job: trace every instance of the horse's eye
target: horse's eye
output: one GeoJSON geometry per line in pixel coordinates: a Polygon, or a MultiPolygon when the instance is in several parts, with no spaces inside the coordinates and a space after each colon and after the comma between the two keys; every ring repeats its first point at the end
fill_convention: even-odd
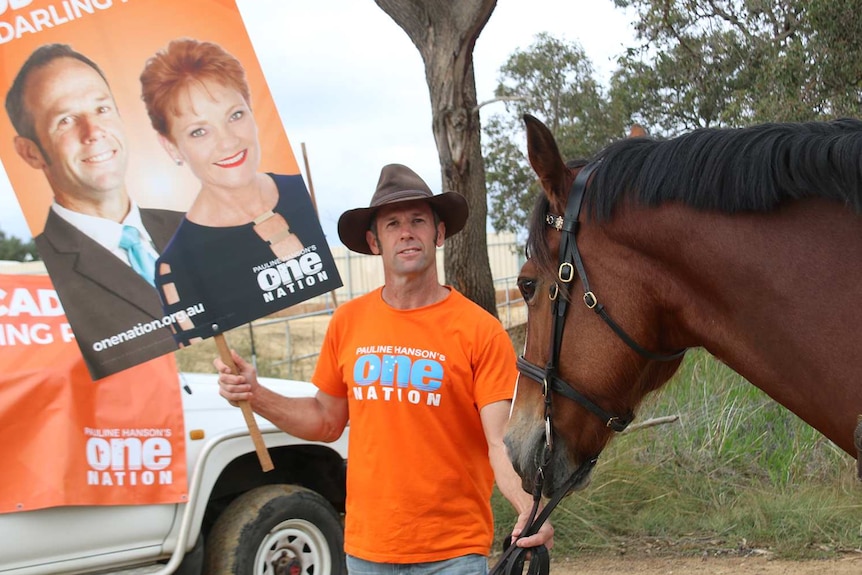
{"type": "Polygon", "coordinates": [[[520,292],[524,300],[529,303],[533,298],[535,294],[536,290],[537,283],[535,279],[527,278],[518,278],[517,283],[520,292]]]}

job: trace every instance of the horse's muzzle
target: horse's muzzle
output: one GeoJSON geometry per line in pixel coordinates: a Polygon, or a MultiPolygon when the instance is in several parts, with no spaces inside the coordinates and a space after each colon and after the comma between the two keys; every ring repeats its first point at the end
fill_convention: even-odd
{"type": "Polygon", "coordinates": [[[522,433],[511,429],[504,439],[513,467],[521,478],[523,489],[532,495],[538,482],[542,482],[542,492],[544,496],[551,497],[561,489],[573,491],[585,488],[590,483],[590,469],[572,485],[566,485],[573,476],[580,468],[580,462],[576,463],[569,458],[567,449],[561,438],[555,435],[554,439],[555,445],[550,457],[546,457],[546,444],[543,426],[535,426],[527,433],[522,433]]]}

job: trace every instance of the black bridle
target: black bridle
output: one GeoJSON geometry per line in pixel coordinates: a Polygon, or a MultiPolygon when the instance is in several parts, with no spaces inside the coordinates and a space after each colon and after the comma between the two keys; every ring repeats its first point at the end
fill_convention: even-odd
{"type": "MultiPolygon", "coordinates": [[[[549,358],[544,369],[521,356],[516,360],[519,371],[528,378],[542,383],[544,400],[545,444],[541,463],[538,467],[533,491],[534,504],[525,529],[519,537],[527,537],[537,533],[552,511],[567,493],[585,479],[597,462],[598,454],[583,461],[537,517],[545,475],[545,467],[549,465],[553,446],[552,409],[552,391],[577,403],[601,419],[607,427],[616,432],[622,432],[634,418],[632,410],[623,415],[610,413],[575,389],[573,385],[559,377],[557,372],[569,299],[566,294],[560,298],[561,284],[567,286],[573,281],[576,271],[584,290],[583,303],[598,314],[623,342],[643,357],[657,361],[673,361],[685,355],[686,348],[667,354],[655,353],[641,346],[614,321],[591,290],[576,240],[579,223],[579,217],[589,178],[600,165],[601,159],[586,165],[581,169],[571,186],[564,217],[547,213],[544,222],[561,233],[557,279],[551,289],[552,311],[552,334],[549,358]]],[[[527,575],[548,574],[549,558],[547,549],[543,546],[532,548],[519,548],[510,544],[492,571],[490,575],[521,573],[528,550],[532,555],[527,575]]]]}

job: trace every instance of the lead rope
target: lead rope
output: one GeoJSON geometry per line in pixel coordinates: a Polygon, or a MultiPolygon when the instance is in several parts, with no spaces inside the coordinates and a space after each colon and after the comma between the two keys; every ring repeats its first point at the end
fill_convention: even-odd
{"type": "MultiPolygon", "coordinates": [[[[488,575],[520,575],[523,571],[523,567],[529,553],[530,557],[527,575],[548,575],[550,567],[550,557],[547,548],[543,545],[532,547],[519,547],[515,544],[516,538],[506,548],[496,564],[488,575]]],[[[534,501],[527,527],[518,538],[528,537],[538,532],[540,528],[563,498],[588,474],[597,462],[597,456],[582,463],[569,479],[549,501],[540,513],[536,516],[540,504],[543,479],[541,468],[537,474],[536,487],[533,494],[534,501]]]]}

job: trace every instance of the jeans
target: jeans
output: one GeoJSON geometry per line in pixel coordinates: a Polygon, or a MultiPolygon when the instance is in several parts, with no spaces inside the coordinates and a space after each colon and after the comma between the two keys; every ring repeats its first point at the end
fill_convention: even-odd
{"type": "Polygon", "coordinates": [[[432,562],[403,564],[391,563],[379,563],[367,561],[348,555],[346,559],[348,575],[487,575],[488,571],[487,557],[476,554],[471,554],[446,560],[432,562]]]}

